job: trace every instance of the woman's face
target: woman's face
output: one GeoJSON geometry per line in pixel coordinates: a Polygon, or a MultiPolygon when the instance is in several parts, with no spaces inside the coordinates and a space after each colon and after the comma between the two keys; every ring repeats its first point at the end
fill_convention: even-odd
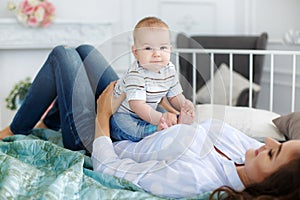
{"type": "Polygon", "coordinates": [[[246,175],[250,183],[260,182],[264,180],[268,176],[270,175],[278,169],[283,165],[287,163],[294,157],[300,154],[300,140],[293,140],[282,143],[280,143],[275,140],[270,138],[266,138],[264,145],[258,149],[250,149],[246,152],[245,163],[244,167],[246,175]]]}

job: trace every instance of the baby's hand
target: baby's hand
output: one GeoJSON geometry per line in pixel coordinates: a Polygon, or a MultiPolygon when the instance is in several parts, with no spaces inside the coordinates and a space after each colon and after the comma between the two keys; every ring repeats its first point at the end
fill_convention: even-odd
{"type": "Polygon", "coordinates": [[[193,117],[195,116],[195,109],[194,105],[191,101],[186,99],[181,109],[181,111],[182,111],[188,114],[193,117]]]}
{"type": "Polygon", "coordinates": [[[161,118],[162,118],[166,121],[165,122],[168,126],[169,127],[173,126],[173,125],[177,124],[177,115],[173,113],[167,112],[163,113],[163,114],[161,118]]]}
{"type": "Polygon", "coordinates": [[[157,128],[158,131],[166,129],[169,127],[166,122],[165,118],[163,117],[161,117],[158,125],[157,128]]]}
{"type": "Polygon", "coordinates": [[[195,116],[195,110],[194,106],[192,102],[188,100],[185,100],[185,101],[181,109],[180,116],[179,114],[178,120],[178,124],[192,124],[194,120],[195,116]]]}
{"type": "Polygon", "coordinates": [[[176,124],[177,124],[177,117],[174,113],[166,112],[165,112],[160,119],[158,126],[157,124],[157,129],[158,131],[163,130],[176,124]]]}

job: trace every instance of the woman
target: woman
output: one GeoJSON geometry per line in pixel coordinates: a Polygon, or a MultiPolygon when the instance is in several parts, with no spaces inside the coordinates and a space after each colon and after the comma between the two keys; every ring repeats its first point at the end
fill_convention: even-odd
{"type": "Polygon", "coordinates": [[[93,154],[92,154],[94,169],[125,178],[137,184],[147,191],[159,195],[171,197],[185,197],[198,194],[207,191],[214,190],[211,200],[215,195],[219,195],[218,199],[253,199],[257,198],[266,199],[300,199],[300,193],[300,145],[300,140],[289,141],[280,143],[268,137],[264,145],[248,137],[237,130],[219,121],[214,120],[206,122],[196,127],[181,125],[177,125],[148,137],[137,143],[126,141],[119,142],[112,145],[109,135],[109,118],[121,102],[112,95],[113,85],[109,85],[99,98],[96,122],[96,129],[93,154]],[[220,161],[228,179],[227,184],[232,186],[221,186],[222,177],[212,177],[218,174],[218,166],[220,161]],[[236,178],[236,174],[230,167],[231,158],[234,162],[242,186],[236,178]],[[198,172],[190,173],[197,170],[203,171],[200,178],[192,181],[186,179],[199,177],[198,172]],[[177,184],[171,180],[176,174],[176,169],[179,175],[177,184]],[[245,152],[238,152],[250,146],[259,148],[249,149],[245,152]],[[207,161],[206,157],[220,157],[213,160],[207,161]],[[236,156],[245,154],[245,160],[236,156]],[[164,145],[155,145],[158,143],[169,143],[164,145]],[[211,176],[207,179],[204,175],[211,176]],[[204,179],[208,182],[201,183],[204,179]],[[220,188],[215,189],[218,184],[220,188]],[[214,179],[209,182],[209,178],[214,179]],[[162,184],[160,188],[157,184],[162,184]],[[200,184],[202,188],[197,188],[200,184]],[[175,138],[170,141],[171,137],[175,138]]]}
{"type": "MultiPolygon", "coordinates": [[[[233,128],[219,121],[209,121],[199,126],[176,125],[144,139],[138,143],[123,141],[113,145],[109,137],[109,118],[123,99],[124,95],[119,98],[112,97],[112,83],[98,99],[96,109],[95,100],[109,83],[117,78],[116,74],[99,53],[91,46],[83,45],[76,49],[60,46],[53,49],[48,58],[33,82],[32,86],[23,104],[9,127],[0,132],[0,138],[15,134],[28,134],[38,121],[52,101],[56,100],[55,105],[47,115],[43,122],[47,127],[56,129],[61,128],[64,143],[65,147],[76,150],[86,148],[93,152],[93,164],[95,170],[125,178],[133,182],[145,190],[159,195],[176,197],[185,196],[190,196],[215,189],[224,185],[230,185],[225,190],[231,195],[256,196],[262,195],[285,196],[285,192],[290,193],[299,189],[299,183],[293,179],[298,179],[300,167],[293,167],[292,171],[287,173],[293,175],[290,179],[290,185],[283,183],[281,177],[276,182],[273,192],[266,188],[262,190],[257,190],[264,181],[268,181],[274,174],[287,175],[286,165],[294,162],[299,165],[295,160],[300,154],[299,141],[289,141],[281,145],[275,141],[268,139],[264,145],[242,134],[233,128]],[[162,175],[169,175],[164,179],[166,184],[170,177],[182,181],[189,177],[184,183],[164,185],[151,184],[162,175]],[[205,174],[210,174],[206,178],[204,183],[200,180],[205,174]],[[287,186],[283,192],[279,190],[282,186],[287,186]],[[160,174],[168,167],[167,174],[160,174]],[[237,192],[245,188],[245,194],[237,192]],[[232,132],[235,134],[228,136],[226,132],[232,132]],[[196,171],[202,170],[202,176],[196,171]],[[251,147],[257,148],[257,150],[249,149],[251,147]],[[204,148],[197,148],[200,144],[204,148]],[[94,124],[96,118],[96,131],[94,124]],[[221,173],[225,169],[227,173],[221,173]],[[208,155],[210,160],[205,159],[208,155]],[[278,189],[281,193],[276,193],[278,189]],[[92,143],[95,138],[92,149],[92,143]]],[[[162,118],[161,123],[167,126],[162,118]]],[[[221,187],[217,192],[225,189],[221,187]]]]}

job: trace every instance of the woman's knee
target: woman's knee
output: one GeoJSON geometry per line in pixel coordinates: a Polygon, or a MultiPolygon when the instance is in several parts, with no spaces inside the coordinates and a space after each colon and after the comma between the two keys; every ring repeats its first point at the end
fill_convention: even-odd
{"type": "Polygon", "coordinates": [[[85,44],[78,46],[76,49],[76,50],[80,56],[82,60],[85,60],[89,55],[89,57],[93,57],[98,56],[103,57],[102,55],[94,46],[86,44],[85,44]]]}
{"type": "Polygon", "coordinates": [[[85,51],[89,52],[95,50],[96,48],[92,45],[87,44],[83,44],[79,46],[76,48],[76,50],[82,52],[80,51],[85,51]]]}
{"type": "Polygon", "coordinates": [[[59,68],[64,69],[63,71],[75,71],[82,65],[82,61],[81,58],[75,48],[65,45],[60,45],[55,47],[54,47],[49,55],[49,60],[50,58],[52,65],[50,65],[54,68],[59,68]]]}
{"type": "Polygon", "coordinates": [[[54,47],[51,52],[50,54],[61,55],[61,54],[65,54],[65,52],[69,49],[71,49],[71,47],[66,45],[59,45],[55,47],[54,47]]]}

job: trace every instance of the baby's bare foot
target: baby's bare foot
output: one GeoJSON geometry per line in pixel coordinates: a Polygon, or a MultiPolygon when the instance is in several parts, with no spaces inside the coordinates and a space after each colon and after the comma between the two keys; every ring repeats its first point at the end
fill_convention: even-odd
{"type": "Polygon", "coordinates": [[[9,125],[8,127],[7,127],[0,131],[0,140],[1,140],[9,136],[10,136],[14,135],[10,129],[9,125]]]}
{"type": "Polygon", "coordinates": [[[194,115],[192,114],[186,113],[188,112],[181,111],[177,121],[179,125],[180,124],[192,124],[194,120],[194,115]]]}

